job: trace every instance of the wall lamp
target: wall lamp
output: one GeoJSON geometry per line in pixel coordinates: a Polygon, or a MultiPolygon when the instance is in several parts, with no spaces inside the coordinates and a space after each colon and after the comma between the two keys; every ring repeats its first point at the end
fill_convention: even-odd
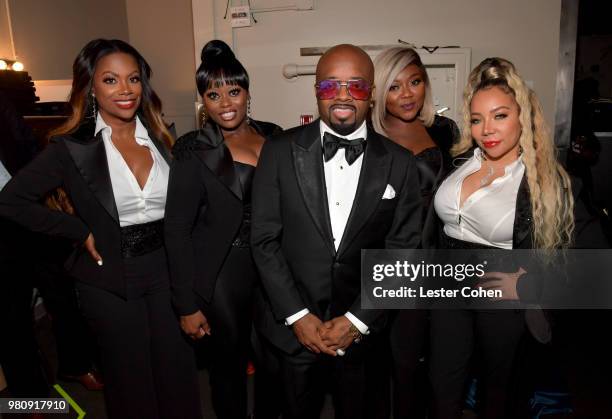
{"type": "Polygon", "coordinates": [[[0,61],[0,70],[4,70],[23,71],[24,69],[24,65],[20,61],[10,60],[5,58],[1,58],[0,61]]]}

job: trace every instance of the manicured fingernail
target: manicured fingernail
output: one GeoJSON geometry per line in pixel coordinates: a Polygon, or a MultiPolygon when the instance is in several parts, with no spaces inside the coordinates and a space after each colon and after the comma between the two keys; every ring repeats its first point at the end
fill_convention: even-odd
{"type": "Polygon", "coordinates": [[[97,261],[97,264],[100,266],[104,265],[103,264],[103,262],[101,259],[97,261]]]}

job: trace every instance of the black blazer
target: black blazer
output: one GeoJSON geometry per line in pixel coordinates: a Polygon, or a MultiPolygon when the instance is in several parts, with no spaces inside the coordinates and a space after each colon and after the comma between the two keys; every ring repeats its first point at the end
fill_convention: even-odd
{"type": "MultiPolygon", "coordinates": [[[[435,180],[434,184],[437,185],[447,174],[453,168],[452,163],[453,159],[450,155],[450,148],[458,141],[460,134],[459,130],[456,124],[452,119],[439,115],[435,115],[434,121],[430,127],[426,127],[426,130],[440,151],[442,159],[442,163],[439,172],[435,176],[435,180]]],[[[424,174],[419,170],[421,177],[424,174]]]]}
{"type": "MultiPolygon", "coordinates": [[[[38,141],[8,97],[0,91],[0,161],[12,177],[33,158],[37,151],[38,141]]],[[[24,256],[23,253],[32,249],[31,242],[36,237],[30,234],[17,224],[6,219],[0,219],[0,265],[6,261],[20,259],[24,256]]]]}
{"type": "MultiPolygon", "coordinates": [[[[526,175],[523,175],[517,194],[514,223],[513,226],[513,249],[533,249],[533,230],[532,209],[530,199],[530,193],[526,175]]],[[[422,247],[432,249],[439,248],[442,242],[443,228],[443,224],[436,213],[432,200],[432,203],[429,209],[422,236],[422,247]]],[[[522,301],[527,302],[536,302],[539,298],[541,284],[532,278],[537,278],[537,274],[530,272],[521,277],[517,286],[517,290],[522,301]]],[[[473,153],[473,149],[454,159],[454,164],[458,169],[473,153]]],[[[450,176],[453,170],[446,175],[450,176]]],[[[438,183],[441,184],[444,178],[438,183]]]]}
{"type": "Polygon", "coordinates": [[[425,128],[432,139],[440,149],[448,153],[453,145],[458,140],[460,133],[456,123],[452,119],[439,115],[435,115],[434,120],[431,126],[425,128]]]}
{"type": "Polygon", "coordinates": [[[7,96],[0,92],[0,160],[9,173],[13,176],[24,166],[31,160],[38,150],[38,141],[32,132],[7,96]]]}
{"type": "MultiPolygon", "coordinates": [[[[212,300],[217,277],[233,241],[241,225],[243,214],[242,191],[231,154],[225,143],[221,132],[216,125],[209,123],[202,129],[185,134],[176,143],[173,149],[175,159],[171,168],[165,216],[165,236],[170,268],[173,297],[173,304],[180,315],[191,314],[198,310],[194,294],[194,291],[208,303],[212,300]]],[[[251,121],[251,125],[265,138],[282,131],[278,126],[267,122],[251,121]]]]}
{"type": "Polygon", "coordinates": [[[367,145],[353,207],[337,252],[333,242],[325,184],[319,119],[311,124],[286,131],[264,145],[255,177],[253,192],[252,250],[263,284],[271,305],[258,320],[257,327],[274,345],[289,353],[300,350],[301,346],[291,330],[283,324],[286,318],[305,308],[325,321],[350,311],[373,330],[380,326],[383,310],[365,310],[361,308],[360,277],[361,250],[369,248],[416,248],[419,242],[421,210],[418,176],[414,157],[410,152],[368,127],[367,145]],[[394,199],[381,199],[389,184],[396,192],[394,199]]]}
{"type": "Polygon", "coordinates": [[[434,120],[430,127],[426,127],[427,132],[437,146],[440,158],[440,165],[437,171],[435,166],[427,158],[417,155],[416,159],[419,176],[424,208],[423,217],[423,223],[425,222],[428,210],[433,198],[433,194],[439,184],[452,169],[452,158],[450,154],[450,150],[453,145],[459,138],[459,131],[457,126],[453,120],[436,114],[434,120]]]}
{"type": "Polygon", "coordinates": [[[459,139],[459,129],[453,120],[444,116],[436,115],[433,123],[430,127],[426,127],[427,132],[440,151],[440,156],[443,158],[438,173],[427,173],[432,170],[427,167],[423,167],[417,159],[417,165],[421,179],[425,176],[433,177],[429,183],[437,187],[441,180],[443,180],[453,167],[453,159],[450,154],[450,149],[459,139]]]}
{"type": "MultiPolygon", "coordinates": [[[[578,178],[571,177],[571,192],[574,199],[574,210],[575,232],[573,243],[573,248],[604,248],[609,246],[602,231],[597,222],[593,225],[593,220],[583,202],[579,197],[583,184],[578,178]]],[[[548,284],[542,281],[538,272],[540,266],[526,266],[527,274],[522,275],[517,284],[517,292],[522,303],[539,305],[539,304],[554,301],[563,301],[568,290],[557,282],[548,284]]],[[[513,249],[530,249],[534,248],[533,237],[533,222],[529,188],[525,174],[521,181],[517,195],[515,215],[513,229],[513,249]]],[[[423,232],[422,244],[424,248],[439,248],[443,231],[443,224],[437,215],[432,202],[427,218],[423,232]]],[[[550,328],[547,317],[538,315],[535,310],[528,310],[526,319],[528,327],[535,338],[544,343],[550,340],[550,328]]],[[[471,156],[472,150],[455,160],[459,166],[466,161],[465,157],[471,156]]],[[[558,277],[563,277],[563,272],[559,272],[558,277]]]]}
{"type": "MultiPolygon", "coordinates": [[[[95,125],[94,121],[86,121],[75,133],[52,138],[49,145],[28,165],[13,178],[0,193],[0,216],[14,221],[32,231],[44,233],[69,239],[79,244],[84,242],[90,232],[94,235],[97,248],[103,259],[103,266],[98,266],[82,246],[76,246],[66,263],[66,270],[78,280],[109,291],[126,298],[126,286],[123,276],[123,261],[120,248],[121,241],[119,220],[113,193],[102,135],[94,136],[95,125]],[[75,215],[49,209],[41,203],[41,198],[61,186],[67,193],[75,210],[75,215]]],[[[162,156],[171,164],[170,150],[149,131],[149,135],[162,156]]],[[[141,121],[146,124],[141,116],[141,121]]]]}

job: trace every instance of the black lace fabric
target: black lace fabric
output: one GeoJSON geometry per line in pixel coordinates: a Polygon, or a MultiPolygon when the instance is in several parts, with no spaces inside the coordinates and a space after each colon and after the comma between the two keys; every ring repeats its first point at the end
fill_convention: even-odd
{"type": "Polygon", "coordinates": [[[243,196],[243,217],[241,226],[232,244],[235,247],[250,247],[250,240],[251,218],[252,211],[251,202],[251,194],[252,182],[255,170],[255,167],[251,165],[239,162],[234,162],[235,168],[242,188],[243,196]]]}

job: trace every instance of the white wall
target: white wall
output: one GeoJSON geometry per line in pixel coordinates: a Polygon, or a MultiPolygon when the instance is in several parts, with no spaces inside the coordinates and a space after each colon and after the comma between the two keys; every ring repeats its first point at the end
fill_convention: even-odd
{"type": "MultiPolygon", "coordinates": [[[[284,63],[316,64],[316,57],[299,57],[299,47],[329,46],[345,42],[370,45],[396,43],[398,38],[419,45],[455,45],[472,48],[472,67],[488,56],[500,56],[513,61],[525,79],[531,81],[542,102],[548,122],[553,123],[555,100],[555,87],[558,59],[561,0],[379,0],[314,0],[315,10],[303,12],[276,12],[256,15],[258,23],[248,28],[230,29],[228,20],[222,20],[227,0],[193,0],[194,7],[214,14],[214,32],[216,36],[232,43],[238,56],[249,72],[252,82],[253,113],[256,118],[276,122],[286,128],[298,124],[300,111],[313,112],[316,108],[313,90],[314,76],[304,77],[291,81],[284,78],[280,72],[284,63]]],[[[198,27],[198,15],[195,15],[196,52],[210,39],[202,38],[211,32],[198,27]]],[[[251,0],[251,6],[258,7],[258,0],[251,0]]],[[[232,4],[239,5],[240,0],[234,0],[232,4]]]]}
{"type": "Polygon", "coordinates": [[[64,95],[66,80],[72,77],[72,64],[79,50],[90,40],[98,37],[123,39],[136,47],[149,62],[153,70],[153,85],[162,100],[166,119],[176,123],[178,135],[193,129],[195,125],[194,108],[195,97],[193,24],[190,0],[0,0],[0,56],[12,57],[6,12],[6,2],[9,3],[17,55],[41,90],[41,99],[60,98],[64,95]]]}
{"type": "Polygon", "coordinates": [[[126,0],[130,43],[139,50],[152,67],[153,73],[152,83],[155,90],[162,100],[165,119],[169,122],[175,122],[178,136],[195,128],[195,102],[196,98],[194,60],[194,45],[191,6],[191,0],[126,0]]]}
{"type": "Polygon", "coordinates": [[[0,58],[4,58],[13,59],[13,54],[10,37],[8,16],[6,12],[6,2],[9,0],[0,0],[0,58]]]}
{"type": "MultiPolygon", "coordinates": [[[[127,40],[128,36],[125,0],[8,0],[10,8],[16,54],[24,64],[31,77],[36,80],[68,79],[72,77],[72,64],[77,54],[88,41],[97,38],[116,38],[127,40]]],[[[5,6],[1,1],[0,6],[5,6]]]]}

